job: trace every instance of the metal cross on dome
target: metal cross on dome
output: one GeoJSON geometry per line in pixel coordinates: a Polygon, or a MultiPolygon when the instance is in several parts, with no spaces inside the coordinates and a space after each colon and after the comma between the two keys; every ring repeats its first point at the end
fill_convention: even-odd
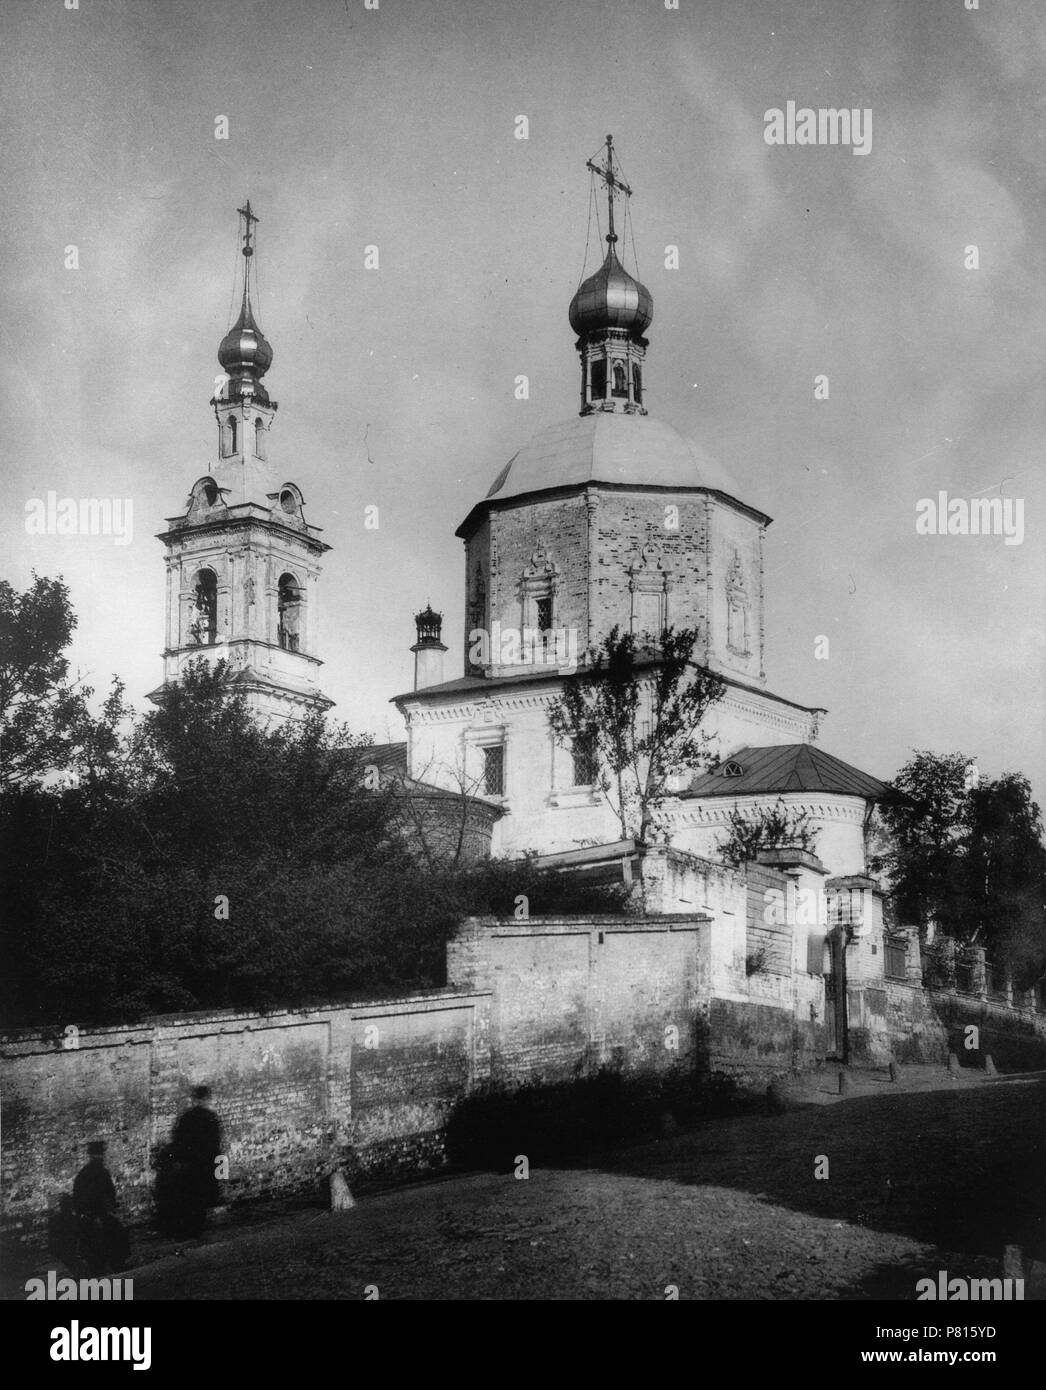
{"type": "Polygon", "coordinates": [[[245,207],[236,210],[243,217],[245,222],[244,245],[241,252],[247,259],[253,255],[253,249],[251,245],[252,229],[252,224],[257,224],[259,219],[253,215],[250,203],[248,198],[245,207]]]}
{"type": "Polygon", "coordinates": [[[586,167],[602,179],[607,189],[609,216],[609,230],[606,240],[609,245],[613,246],[617,239],[614,227],[614,202],[615,192],[631,197],[632,189],[614,171],[613,135],[607,134],[606,139],[606,161],[604,165],[597,165],[592,160],[586,161],[586,167]]]}

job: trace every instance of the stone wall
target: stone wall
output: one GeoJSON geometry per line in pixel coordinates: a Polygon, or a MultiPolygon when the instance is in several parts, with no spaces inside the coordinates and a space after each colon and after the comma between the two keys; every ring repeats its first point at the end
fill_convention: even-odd
{"type": "MultiPolygon", "coordinates": [[[[149,1208],[154,1159],[195,1084],[208,1083],[224,1127],[229,1198],[320,1190],[329,1171],[341,1164],[354,1177],[424,1174],[444,1164],[444,1127],[454,1107],[479,1083],[503,1086],[567,1081],[609,1067],[636,1074],[690,1068],[696,1084],[718,1073],[756,1090],[775,1077],[816,1066],[826,1055],[823,978],[801,966],[808,953],[796,937],[793,968],[744,972],[746,941],[760,931],[764,894],[784,881],[777,868],[756,865],[749,878],[671,851],[648,851],[649,868],[666,901],[688,899],[695,908],[637,916],[470,919],[448,948],[448,987],[401,998],[254,1015],[229,1011],[150,1019],[136,1026],[11,1034],[1,1038],[4,1226],[19,1235],[39,1229],[53,1200],[70,1186],[91,1138],[105,1138],[124,1213],[137,1217],[149,1208]]],[[[889,1060],[942,1063],[955,1051],[965,1065],[980,1065],[989,1051],[1002,1071],[1046,1067],[1046,1014],[946,990],[924,991],[913,969],[908,979],[882,980],[881,925],[877,919],[855,947],[849,1006],[851,1060],[879,1065],[889,1060]],[[964,1046],[970,1024],[980,1029],[976,1051],[964,1046]]]]}
{"type": "MultiPolygon", "coordinates": [[[[735,945],[736,929],[727,929],[727,915],[670,913],[642,918],[545,918],[516,923],[473,918],[448,950],[448,978],[457,988],[487,992],[491,999],[491,1079],[501,1085],[561,1082],[607,1065],[630,1071],[657,1072],[680,1064],[693,1070],[696,1083],[716,1073],[730,1076],[743,1087],[763,1087],[768,1080],[824,1059],[823,988],[820,976],[759,973],[746,979],[735,945]]],[[[782,882],[783,876],[767,869],[766,882],[782,882]]],[[[734,877],[720,869],[724,882],[734,877]]],[[[762,886],[757,891],[761,914],[762,886]]]]}
{"type": "Polygon", "coordinates": [[[1046,1014],[1029,1007],[1015,1007],[1003,1001],[982,998],[952,990],[923,988],[918,981],[886,980],[874,986],[866,985],[849,989],[848,1013],[851,1060],[859,1064],[885,1065],[890,1059],[912,1063],[945,1063],[953,1051],[964,1066],[983,1066],[984,1054],[990,1054],[1000,1071],[1022,1071],[1046,1068],[1046,1014]],[[967,1046],[967,1039],[976,1040],[976,1047],[967,1046]],[[977,1029],[976,1035],[966,1032],[971,1025],[977,1029]]]}
{"type": "Polygon", "coordinates": [[[64,1040],[24,1031],[2,1038],[4,1226],[17,1232],[40,1224],[53,1198],[70,1187],[91,1138],[108,1141],[108,1164],[119,1187],[122,1211],[134,1217],[148,1209],[153,1178],[152,1162],[195,1085],[209,1083],[222,1124],[229,1167],[228,1198],[316,1189],[336,1164],[347,1163],[352,1172],[419,1172],[442,1163],[441,1129],[449,1109],[476,1079],[488,1075],[489,997],[442,989],[391,1001],[253,1015],[226,1012],[155,1018],[135,1027],[87,1029],[64,1040]]]}
{"type": "Polygon", "coordinates": [[[544,918],[515,923],[472,918],[448,950],[448,978],[458,988],[489,993],[491,1000],[491,1078],[500,1085],[567,1080],[608,1064],[628,1070],[658,1070],[695,1057],[695,1005],[708,984],[711,923],[701,915],[681,914],[634,919],[617,916],[544,918]]]}
{"type": "Polygon", "coordinates": [[[448,988],[402,998],[255,1015],[229,1011],[150,1019],[137,1026],[86,1029],[68,1036],[27,1030],[0,1038],[4,1112],[3,1153],[4,1226],[18,1233],[39,1228],[56,1196],[69,1188],[91,1138],[105,1137],[124,1212],[133,1218],[149,1210],[155,1158],[195,1084],[209,1083],[224,1128],[229,1198],[319,1190],[334,1165],[345,1165],[352,1176],[418,1175],[444,1163],[443,1129],[451,1109],[478,1083],[490,1080],[500,1086],[570,1080],[607,1066],[633,1073],[690,1067],[696,1079],[722,1070],[746,1082],[780,1074],[817,1051],[817,1023],[797,983],[784,976],[744,978],[744,880],[721,869],[700,888],[701,911],[630,917],[564,917],[512,921],[472,919],[448,949],[448,988]]]}
{"type": "Polygon", "coordinates": [[[785,905],[789,882],[784,873],[770,866],[757,863],[749,863],[746,867],[747,900],[746,923],[746,960],[752,965],[762,960],[765,973],[790,975],[792,971],[793,941],[793,928],[785,919],[785,912],[769,910],[777,903],[785,905]]]}

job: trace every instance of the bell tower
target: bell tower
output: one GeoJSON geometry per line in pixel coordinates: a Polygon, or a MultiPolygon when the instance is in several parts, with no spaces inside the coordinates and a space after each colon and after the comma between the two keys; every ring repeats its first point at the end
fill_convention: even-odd
{"type": "Polygon", "coordinates": [[[257,221],[249,202],[238,211],[242,222],[243,279],[240,314],[219,345],[218,360],[222,370],[211,404],[217,425],[217,451],[212,467],[192,484],[184,512],[168,519],[168,529],[158,537],[165,547],[167,586],[164,683],[148,697],[158,704],[168,684],[178,681],[188,662],[200,659],[228,662],[231,681],[245,692],[250,709],[268,723],[299,719],[311,711],[329,708],[333,702],[319,690],[317,599],[321,559],[330,547],[320,539],[320,528],[306,521],[303,492],[295,482],[282,479],[269,455],[268,438],[278,408],[262,382],[274,355],[255,317],[251,299],[251,270],[257,221]]]}

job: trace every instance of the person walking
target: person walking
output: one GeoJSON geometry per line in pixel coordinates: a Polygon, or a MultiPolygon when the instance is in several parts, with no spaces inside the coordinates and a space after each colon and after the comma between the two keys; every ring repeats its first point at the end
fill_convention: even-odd
{"type": "Polygon", "coordinates": [[[106,1143],[96,1139],[87,1145],[88,1162],[76,1175],[73,1186],[72,1207],[79,1226],[80,1254],[92,1276],[103,1276],[127,1267],[130,1250],[126,1232],[117,1216],[117,1200],[115,1186],[105,1163],[106,1143]]]}
{"type": "Polygon", "coordinates": [[[180,1226],[186,1236],[202,1235],[208,1209],[219,1203],[220,1191],[216,1175],[216,1162],[222,1151],[222,1138],[220,1120],[210,1107],[211,1089],[201,1084],[193,1089],[191,1107],[180,1116],[174,1128],[168,1151],[169,1161],[176,1173],[177,1201],[180,1208],[180,1226]]]}

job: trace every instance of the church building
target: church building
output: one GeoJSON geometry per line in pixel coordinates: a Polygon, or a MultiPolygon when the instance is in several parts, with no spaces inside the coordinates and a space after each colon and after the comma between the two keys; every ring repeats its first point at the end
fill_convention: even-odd
{"type": "Polygon", "coordinates": [[[671,847],[713,858],[735,807],[746,813],[777,804],[808,814],[818,835],[817,852],[832,875],[864,874],[866,822],[883,784],[814,746],[825,710],[804,706],[770,689],[765,668],[764,545],[770,517],[741,497],[729,474],[697,445],[648,413],[645,403],[653,297],[618,257],[614,204],[630,195],[608,135],[603,164],[589,166],[606,187],[609,221],[604,263],[577,288],[568,315],[578,357],[579,413],[533,437],[502,467],[457,530],[465,551],[463,674],[445,679],[439,614],[419,614],[414,690],[395,699],[407,726],[407,772],[448,788],[466,786],[500,808],[491,850],[496,855],[554,854],[619,840],[620,823],[596,784],[589,761],[554,740],[547,713],[566,683],[615,627],[654,642],[665,627],[697,629],[696,660],[724,678],[726,693],[707,718],[721,763],[708,775],[678,778],[666,810],[671,847]]]}

